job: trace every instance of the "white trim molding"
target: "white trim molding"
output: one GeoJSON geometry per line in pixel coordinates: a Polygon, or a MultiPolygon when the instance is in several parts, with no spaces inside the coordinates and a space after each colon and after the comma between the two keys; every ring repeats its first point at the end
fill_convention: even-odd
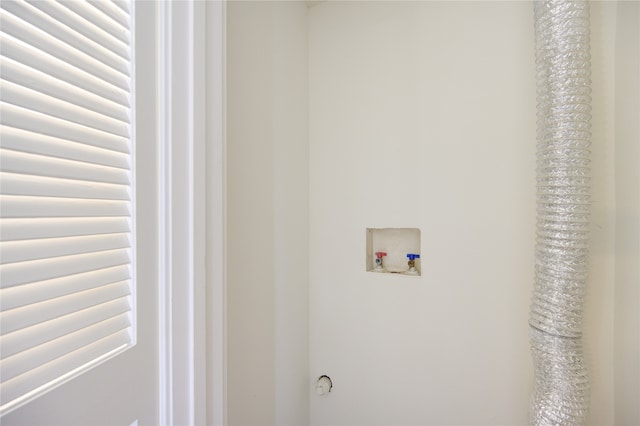
{"type": "Polygon", "coordinates": [[[207,425],[227,425],[226,410],[226,240],[226,73],[226,2],[222,1],[206,2],[206,109],[207,113],[206,128],[207,147],[206,160],[206,182],[207,186],[206,195],[206,252],[207,292],[206,303],[207,347],[206,352],[207,376],[207,425]]]}
{"type": "Polygon", "coordinates": [[[225,201],[224,98],[224,2],[201,2],[190,0],[182,2],[158,2],[159,102],[160,176],[161,186],[160,203],[161,219],[160,232],[161,284],[160,309],[160,425],[225,424],[225,364],[224,217],[225,201]]]}
{"type": "Polygon", "coordinates": [[[165,403],[161,405],[160,421],[166,425],[195,425],[195,319],[194,292],[199,283],[195,283],[196,267],[195,262],[197,249],[194,232],[196,216],[194,152],[199,141],[194,138],[195,131],[194,54],[194,2],[183,2],[158,2],[159,26],[160,118],[159,122],[161,143],[160,158],[160,177],[162,190],[160,196],[162,218],[160,238],[162,272],[164,280],[160,305],[161,325],[160,339],[162,343],[161,354],[163,368],[161,374],[161,393],[165,403]]]}
{"type": "Polygon", "coordinates": [[[168,3],[158,3],[157,8],[157,31],[158,55],[157,59],[158,87],[158,140],[159,166],[158,170],[159,194],[158,200],[159,224],[158,228],[159,290],[158,310],[159,320],[159,424],[167,425],[172,416],[173,403],[172,398],[171,349],[171,311],[170,307],[171,295],[171,243],[170,214],[171,186],[171,170],[166,164],[171,157],[170,153],[171,143],[171,104],[170,100],[171,62],[171,42],[170,12],[168,3]]]}

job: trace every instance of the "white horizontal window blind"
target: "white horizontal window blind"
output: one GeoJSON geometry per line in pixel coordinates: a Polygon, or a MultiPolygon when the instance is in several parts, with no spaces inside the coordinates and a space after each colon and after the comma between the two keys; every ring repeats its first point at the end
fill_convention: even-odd
{"type": "Polygon", "coordinates": [[[31,1],[3,0],[0,4],[0,374],[0,416],[33,398],[132,346],[135,342],[133,234],[132,50],[132,3],[128,1],[31,1]]]}

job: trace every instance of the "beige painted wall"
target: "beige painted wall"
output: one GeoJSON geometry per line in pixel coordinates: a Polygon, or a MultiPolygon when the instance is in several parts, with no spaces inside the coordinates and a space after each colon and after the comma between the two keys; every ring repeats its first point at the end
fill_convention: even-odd
{"type": "Polygon", "coordinates": [[[234,425],[305,424],[308,420],[308,180],[307,8],[304,3],[280,2],[228,2],[227,7],[227,126],[228,172],[227,241],[228,272],[227,291],[227,389],[228,423],[234,425]]]}
{"type": "MultiPolygon", "coordinates": [[[[316,5],[310,12],[311,373],[331,375],[336,387],[327,399],[311,395],[312,424],[526,424],[532,377],[527,324],[532,283],[535,218],[535,89],[532,6],[529,2],[339,2],[316,5]],[[363,272],[364,229],[368,227],[419,227],[422,232],[422,278],[418,280],[363,272]]],[[[585,337],[592,380],[591,425],[613,424],[614,208],[614,89],[615,3],[592,6],[593,44],[593,170],[594,176],[593,249],[585,337]]]]}
{"type": "Polygon", "coordinates": [[[618,4],[616,41],[615,122],[616,238],[615,253],[615,325],[614,329],[615,343],[615,425],[640,425],[640,340],[640,2],[622,2],[618,4]]]}
{"type": "Polygon", "coordinates": [[[587,296],[585,306],[585,321],[583,338],[586,358],[591,384],[591,400],[588,424],[595,426],[614,424],[613,337],[615,263],[615,178],[614,171],[615,143],[614,118],[615,88],[614,81],[616,4],[612,2],[591,2],[591,11],[592,99],[592,144],[591,148],[592,196],[590,266],[587,296]]]}
{"type": "MultiPolygon", "coordinates": [[[[533,266],[535,215],[535,90],[532,6],[527,2],[322,2],[308,10],[301,2],[228,2],[228,403],[230,424],[368,424],[525,424],[533,377],[527,333],[533,266]],[[365,272],[366,227],[419,227],[422,232],[422,278],[383,276],[365,272]],[[329,373],[336,385],[328,397],[318,397],[311,387],[316,376],[329,373]]],[[[633,424],[638,415],[638,270],[637,239],[621,237],[638,235],[638,185],[626,184],[638,178],[638,79],[638,45],[624,41],[638,33],[632,4],[593,2],[592,7],[593,111],[593,245],[585,327],[585,342],[592,383],[590,425],[633,424]]]]}
{"type": "Polygon", "coordinates": [[[311,397],[311,424],[371,425],[404,424],[436,425],[525,424],[533,375],[528,340],[528,313],[532,283],[535,216],[535,86],[531,6],[523,3],[356,2],[321,4],[310,10],[311,322],[311,374],[329,374],[336,386],[329,398],[311,397]],[[362,262],[366,227],[418,227],[422,234],[421,279],[367,273],[362,262]]]}

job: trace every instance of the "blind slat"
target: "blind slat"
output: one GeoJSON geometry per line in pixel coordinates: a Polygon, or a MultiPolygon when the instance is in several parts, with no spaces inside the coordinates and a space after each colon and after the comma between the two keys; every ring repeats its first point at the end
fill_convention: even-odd
{"type": "Polygon", "coordinates": [[[116,71],[127,76],[128,72],[128,61],[103,46],[99,43],[86,37],[81,33],[62,23],[26,2],[13,0],[2,3],[2,8],[24,21],[28,22],[50,35],[65,43],[69,48],[73,48],[110,67],[116,71]]]}
{"type": "Polygon", "coordinates": [[[15,218],[19,217],[32,218],[55,217],[106,217],[130,216],[130,211],[129,202],[116,200],[91,200],[60,198],[37,197],[4,195],[0,195],[0,210],[4,218],[15,218]]]}
{"type": "Polygon", "coordinates": [[[129,124],[128,108],[83,89],[56,78],[37,70],[23,65],[9,58],[0,58],[0,78],[24,87],[29,87],[39,92],[55,98],[86,109],[112,118],[129,124]]]}
{"type": "Polygon", "coordinates": [[[66,140],[7,126],[0,126],[0,131],[2,135],[0,142],[0,148],[4,148],[19,152],[23,152],[33,154],[49,157],[77,161],[84,163],[92,164],[123,169],[130,169],[130,159],[128,154],[90,145],[66,140]]]}
{"type": "Polygon", "coordinates": [[[84,126],[66,121],[44,114],[7,103],[3,101],[0,105],[0,124],[50,136],[93,145],[98,147],[110,149],[125,153],[129,151],[129,144],[126,138],[108,133],[98,129],[94,129],[84,126]]]}
{"type": "Polygon", "coordinates": [[[128,61],[130,57],[128,44],[118,39],[59,3],[54,1],[31,1],[30,4],[55,19],[86,37],[103,46],[115,54],[128,61]]]}
{"type": "Polygon", "coordinates": [[[3,56],[10,58],[27,66],[70,84],[127,107],[129,106],[129,96],[126,90],[121,89],[110,84],[101,79],[41,51],[3,34],[0,38],[0,51],[3,56]]]}
{"type": "Polygon", "coordinates": [[[23,285],[0,289],[0,310],[4,311],[51,299],[58,298],[64,296],[130,279],[131,275],[129,265],[123,265],[76,274],[37,282],[23,285]]]}
{"type": "Polygon", "coordinates": [[[124,43],[128,44],[130,35],[127,29],[113,20],[107,15],[87,2],[66,1],[61,3],[62,4],[77,14],[113,36],[124,43]]]}
{"type": "Polygon", "coordinates": [[[0,85],[0,90],[3,94],[3,101],[16,106],[43,114],[72,123],[88,127],[121,137],[128,137],[129,133],[129,127],[128,122],[124,122],[89,110],[29,88],[21,86],[12,82],[4,81],[0,85]]]}
{"type": "Polygon", "coordinates": [[[30,261],[61,256],[67,256],[74,255],[126,248],[130,248],[130,242],[127,234],[106,234],[102,235],[79,236],[43,239],[38,240],[36,245],[33,240],[28,240],[5,242],[0,246],[0,264],[4,265],[16,262],[21,262],[30,261]]]}
{"type": "Polygon", "coordinates": [[[69,198],[74,198],[122,200],[130,200],[128,185],[120,185],[46,177],[35,176],[0,172],[0,180],[2,184],[0,187],[0,193],[9,195],[46,196],[69,198]]]}
{"type": "Polygon", "coordinates": [[[124,28],[129,29],[129,24],[128,20],[129,18],[128,13],[126,13],[115,4],[116,3],[110,2],[89,0],[89,3],[98,9],[113,20],[119,25],[124,28]]]}
{"type": "MultiPolygon", "coordinates": [[[[118,88],[129,91],[129,82],[127,76],[105,64],[96,60],[82,52],[70,47],[39,28],[25,22],[10,14],[5,12],[0,15],[1,25],[4,33],[51,56],[72,66],[77,69],[82,70],[118,88]]],[[[1,2],[4,4],[11,2],[1,2]]]]}
{"type": "Polygon", "coordinates": [[[129,185],[130,182],[129,171],[124,169],[96,165],[78,161],[54,158],[8,150],[0,148],[0,161],[3,171],[11,173],[28,174],[37,176],[115,184],[122,185],[129,185]]]}
{"type": "Polygon", "coordinates": [[[130,334],[128,330],[123,330],[85,346],[64,356],[25,373],[10,380],[4,381],[0,384],[0,404],[8,410],[33,398],[32,393],[37,390],[44,392],[62,383],[86,369],[99,364],[114,355],[122,351],[131,344],[130,334]]]}
{"type": "Polygon", "coordinates": [[[111,318],[120,314],[127,313],[131,308],[127,297],[124,297],[106,302],[94,307],[65,315],[49,321],[41,323],[25,329],[17,333],[10,333],[0,337],[0,350],[5,358],[12,356],[18,353],[43,344],[45,343],[94,324],[106,318],[111,318]]]}
{"type": "Polygon", "coordinates": [[[130,15],[130,11],[129,6],[127,2],[122,0],[114,0],[113,3],[117,6],[125,13],[128,15],[130,15]]]}
{"type": "Polygon", "coordinates": [[[12,241],[26,239],[51,238],[69,236],[96,235],[131,232],[130,220],[126,217],[110,217],[80,218],[74,217],[72,218],[33,218],[29,219],[21,218],[8,218],[0,220],[0,241],[12,241]]]}
{"type": "Polygon", "coordinates": [[[129,327],[131,323],[128,314],[124,314],[103,321],[75,332],[20,353],[18,357],[15,356],[4,359],[0,363],[0,376],[3,380],[9,380],[17,376],[37,367],[108,336],[129,327]]]}
{"type": "Polygon", "coordinates": [[[62,257],[10,264],[6,265],[0,265],[0,284],[1,288],[5,288],[83,273],[96,270],[130,264],[130,259],[129,250],[125,249],[120,249],[103,252],[62,257]]]}
{"type": "Polygon", "coordinates": [[[0,335],[12,333],[18,330],[23,329],[52,320],[56,318],[76,312],[116,299],[127,296],[131,293],[129,287],[127,280],[76,293],[59,298],[44,301],[32,304],[0,313],[1,322],[0,327],[0,335]]]}

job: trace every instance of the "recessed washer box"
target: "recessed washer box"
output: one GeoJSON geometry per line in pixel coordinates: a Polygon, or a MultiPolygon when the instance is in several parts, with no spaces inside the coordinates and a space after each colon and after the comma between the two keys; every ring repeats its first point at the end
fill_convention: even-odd
{"type": "Polygon", "coordinates": [[[421,240],[420,228],[366,228],[366,270],[370,272],[381,273],[399,274],[417,276],[421,276],[421,266],[420,257],[414,260],[414,270],[410,269],[408,254],[420,254],[421,240]],[[382,260],[381,265],[375,261],[379,258],[382,260]]]}

